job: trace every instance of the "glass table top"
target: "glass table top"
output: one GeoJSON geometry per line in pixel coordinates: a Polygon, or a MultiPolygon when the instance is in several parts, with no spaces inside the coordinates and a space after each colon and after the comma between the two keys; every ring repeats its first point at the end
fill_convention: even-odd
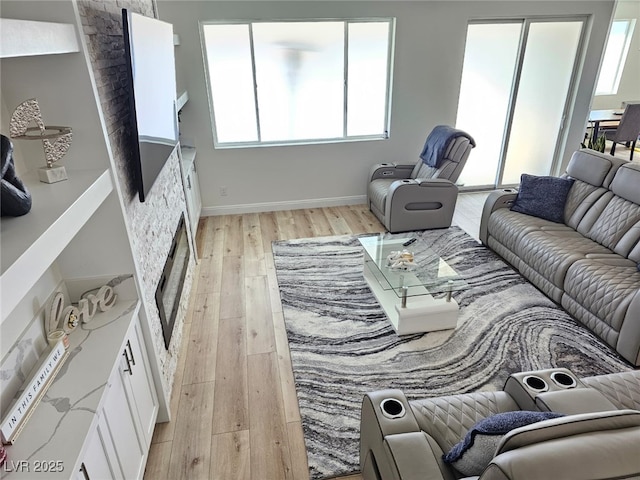
{"type": "Polygon", "coordinates": [[[385,238],[385,233],[380,235],[359,237],[360,242],[364,249],[365,257],[365,262],[385,290],[394,290],[399,297],[402,295],[402,288],[407,286],[407,296],[445,293],[451,291],[461,290],[467,287],[465,280],[420,238],[410,245],[406,247],[402,244],[414,237],[385,238]],[[408,269],[392,268],[388,259],[392,252],[402,252],[404,249],[413,254],[413,263],[408,269]]]}

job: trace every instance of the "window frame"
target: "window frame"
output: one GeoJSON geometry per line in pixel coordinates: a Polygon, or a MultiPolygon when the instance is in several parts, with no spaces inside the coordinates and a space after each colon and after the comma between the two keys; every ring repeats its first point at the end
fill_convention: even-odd
{"type": "Polygon", "coordinates": [[[214,149],[227,149],[261,147],[326,144],[389,139],[390,135],[390,130],[392,95],[396,17],[355,17],[353,18],[311,18],[281,19],[241,20],[224,20],[200,21],[199,26],[209,110],[212,129],[214,149]],[[322,22],[342,22],[344,26],[344,42],[343,75],[344,85],[343,108],[343,133],[342,137],[324,138],[313,138],[289,140],[265,141],[261,140],[261,135],[254,49],[253,24],[260,23],[289,23],[299,23],[322,22]],[[219,142],[217,131],[209,65],[207,51],[207,46],[204,29],[208,25],[248,25],[253,81],[253,93],[255,105],[255,118],[258,140],[254,141],[219,142]],[[385,96],[384,131],[379,134],[363,135],[347,135],[348,105],[348,65],[349,25],[355,23],[381,23],[386,21],[389,25],[387,44],[387,70],[385,96]]]}
{"type": "Polygon", "coordinates": [[[636,24],[636,19],[625,19],[622,18],[613,20],[606,41],[601,64],[601,68],[605,64],[605,60],[609,43],[611,39],[611,33],[613,30],[613,25],[616,23],[626,23],[625,33],[623,46],[621,50],[617,52],[618,56],[616,64],[616,72],[612,84],[607,85],[607,89],[599,90],[600,84],[600,73],[599,73],[595,89],[595,95],[600,96],[611,95],[615,95],[618,93],[619,87],[631,44],[636,24]]]}

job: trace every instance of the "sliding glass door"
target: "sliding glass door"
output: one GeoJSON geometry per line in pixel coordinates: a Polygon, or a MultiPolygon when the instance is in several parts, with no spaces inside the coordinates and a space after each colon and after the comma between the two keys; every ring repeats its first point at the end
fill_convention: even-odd
{"type": "Polygon", "coordinates": [[[497,187],[519,183],[521,173],[548,175],[551,171],[561,137],[582,37],[584,19],[534,19],[494,23],[472,23],[468,27],[461,88],[456,126],[470,133],[476,139],[477,147],[472,153],[459,180],[465,187],[497,187]]]}

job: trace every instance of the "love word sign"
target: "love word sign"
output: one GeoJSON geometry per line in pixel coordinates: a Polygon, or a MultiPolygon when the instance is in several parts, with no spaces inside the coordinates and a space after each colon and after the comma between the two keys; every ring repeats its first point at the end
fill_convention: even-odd
{"type": "Polygon", "coordinates": [[[65,306],[64,298],[64,294],[60,292],[56,292],[51,303],[46,311],[46,324],[48,333],[58,329],[63,329],[66,333],[70,333],[74,329],[81,323],[85,324],[90,322],[98,311],[105,312],[112,308],[116,303],[117,299],[117,295],[111,286],[105,285],[96,290],[83,294],[77,305],[71,305],[65,306]]]}

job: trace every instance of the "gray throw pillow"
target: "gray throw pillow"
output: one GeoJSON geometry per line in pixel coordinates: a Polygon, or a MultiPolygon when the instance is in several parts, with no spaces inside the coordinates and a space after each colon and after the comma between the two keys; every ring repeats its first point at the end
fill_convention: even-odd
{"type": "Polygon", "coordinates": [[[564,223],[564,208],[569,191],[574,181],[573,179],[547,176],[538,176],[522,174],[520,186],[517,197],[512,206],[511,210],[521,213],[541,218],[558,223],[564,223]]]}
{"type": "Polygon", "coordinates": [[[451,449],[443,458],[444,462],[452,465],[457,471],[466,476],[479,476],[492,460],[499,444],[505,434],[514,429],[544,420],[563,416],[563,414],[552,412],[522,411],[513,411],[493,415],[477,422],[467,433],[464,438],[451,449]]]}

